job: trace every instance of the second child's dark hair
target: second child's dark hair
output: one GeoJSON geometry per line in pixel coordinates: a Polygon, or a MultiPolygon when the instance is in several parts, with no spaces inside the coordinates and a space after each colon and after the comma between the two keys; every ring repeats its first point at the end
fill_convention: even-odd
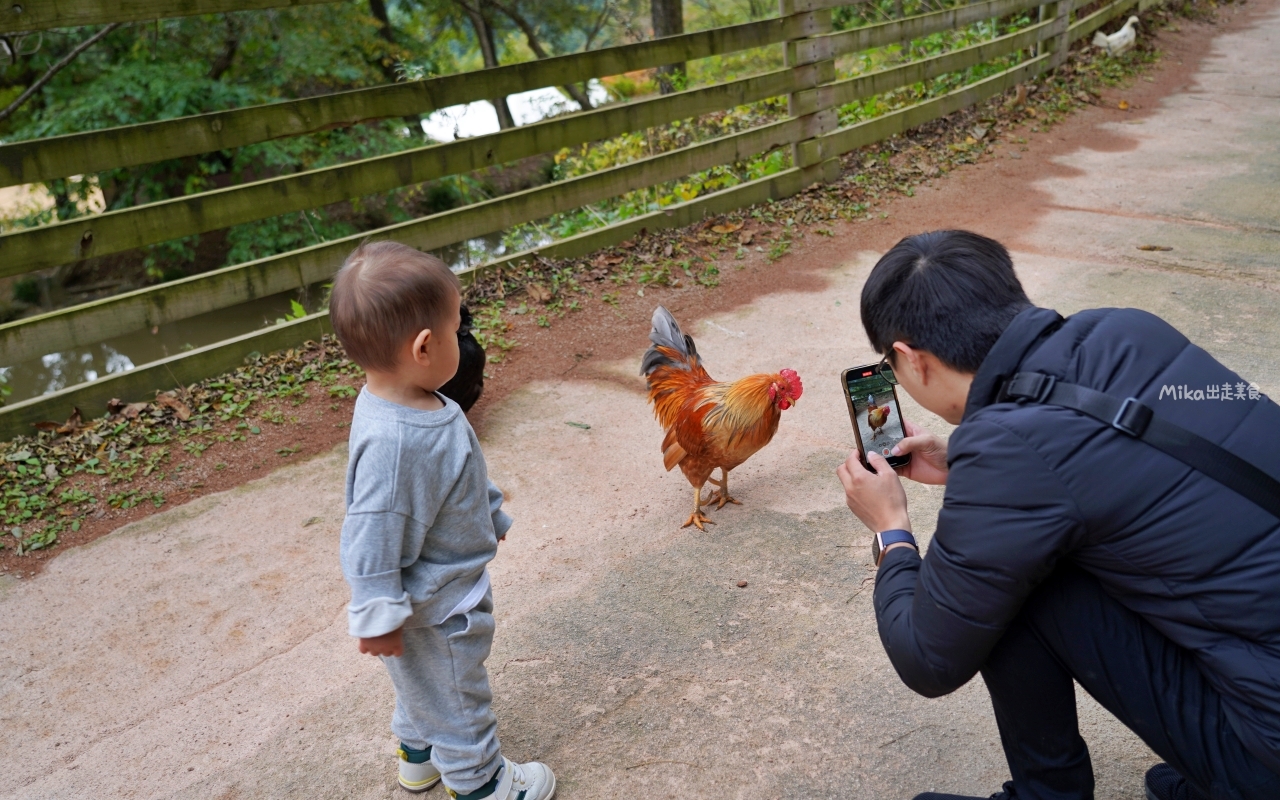
{"type": "Polygon", "coordinates": [[[335,277],[330,300],[330,320],[336,334],[351,359],[366,369],[390,370],[395,368],[399,354],[407,341],[425,329],[436,329],[447,321],[447,314],[456,310],[461,288],[458,278],[440,259],[403,244],[389,241],[363,243],[351,253],[335,277]]]}
{"type": "Polygon", "coordinates": [[[872,347],[879,353],[887,354],[896,340],[930,353],[952,368],[974,374],[996,341],[1017,314],[1032,306],[1015,274],[1008,251],[998,241],[970,232],[949,230],[924,233],[904,238],[878,261],[864,285],[861,297],[861,318],[872,347]]]}

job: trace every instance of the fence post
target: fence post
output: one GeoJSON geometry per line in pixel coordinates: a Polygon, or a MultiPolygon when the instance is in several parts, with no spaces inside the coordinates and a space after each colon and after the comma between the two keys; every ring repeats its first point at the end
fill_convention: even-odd
{"type": "MultiPolygon", "coordinates": [[[[835,181],[840,175],[839,159],[824,154],[822,136],[838,128],[838,118],[831,91],[820,88],[835,81],[835,64],[827,40],[803,38],[785,41],[785,66],[799,69],[801,90],[788,95],[788,114],[803,121],[802,137],[792,144],[792,161],[802,172],[803,185],[835,181]]],[[[803,29],[805,37],[833,32],[831,0],[779,0],[780,15],[786,17],[807,12],[809,19],[803,29]]]]}
{"type": "Polygon", "coordinates": [[[1054,28],[1057,33],[1041,42],[1035,49],[1037,56],[1048,52],[1053,54],[1045,68],[1048,71],[1064,63],[1069,51],[1070,42],[1068,29],[1070,22],[1070,14],[1074,5],[1074,0],[1058,0],[1058,2],[1044,4],[1039,7],[1039,21],[1056,20],[1054,28]]]}

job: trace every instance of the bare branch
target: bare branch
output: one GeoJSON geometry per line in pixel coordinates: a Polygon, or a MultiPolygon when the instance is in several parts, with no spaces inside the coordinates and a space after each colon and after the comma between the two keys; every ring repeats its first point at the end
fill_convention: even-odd
{"type": "Polygon", "coordinates": [[[585,34],[585,39],[584,50],[590,50],[596,36],[599,35],[611,14],[614,3],[611,0],[603,4],[601,12],[596,21],[589,30],[585,34]]]}
{"type": "MultiPolygon", "coordinates": [[[[512,7],[504,4],[498,0],[489,0],[490,4],[512,20],[524,34],[530,48],[538,59],[544,59],[550,57],[538,39],[535,29],[526,18],[512,7]]],[[[586,92],[579,86],[572,84],[566,84],[565,88],[575,102],[577,102],[582,110],[591,110],[593,106],[586,92]]]]}
{"type": "Polygon", "coordinates": [[[6,120],[57,74],[80,55],[122,24],[120,23],[111,23],[77,46],[65,56],[53,65],[25,91],[6,108],[0,112],[0,122],[6,120]]]}

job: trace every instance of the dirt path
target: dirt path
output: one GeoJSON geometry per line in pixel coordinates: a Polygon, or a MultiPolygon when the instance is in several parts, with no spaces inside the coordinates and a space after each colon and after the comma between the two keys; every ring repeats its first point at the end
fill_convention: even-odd
{"type": "MultiPolygon", "coordinates": [[[[537,333],[509,377],[541,378],[487,402],[478,423],[495,480],[506,490],[517,525],[492,568],[500,624],[491,666],[504,749],[514,758],[542,757],[556,767],[565,799],[662,793],[688,797],[905,798],[932,788],[986,795],[1007,775],[981,682],[939,700],[916,698],[897,681],[874,632],[865,533],[844,508],[831,472],[853,443],[835,375],[869,354],[856,315],[858,292],[877,252],[905,233],[940,226],[971,227],[1009,242],[1032,299],[1065,312],[1098,305],[1135,305],[1163,315],[1272,395],[1279,391],[1280,264],[1280,75],[1275,68],[1280,2],[1249,3],[1208,42],[1202,25],[1170,38],[1167,64],[1124,96],[1137,110],[1093,109],[978,168],[967,169],[890,208],[890,218],[875,226],[833,226],[833,240],[813,238],[774,268],[746,270],[720,293],[659,295],[687,325],[714,376],[790,366],[805,378],[806,396],[784,419],[775,443],[734,474],[743,506],[712,513],[718,524],[705,535],[679,530],[691,492],[681,476],[661,472],[657,431],[635,375],[646,329],[624,321],[656,298],[627,299],[620,318],[599,315],[585,333],[537,333]]],[[[337,451],[162,513],[56,557],[36,578],[0,588],[0,797],[395,797],[390,686],[377,661],[358,655],[345,633],[345,590],[336,566],[344,454],[337,451]]],[[[1138,800],[1140,774],[1155,757],[1085,697],[1081,716],[1098,772],[1098,797],[1138,800]]],[[[927,540],[942,492],[912,486],[913,518],[927,540]]],[[[941,431],[945,426],[907,401],[904,413],[941,431]]]]}

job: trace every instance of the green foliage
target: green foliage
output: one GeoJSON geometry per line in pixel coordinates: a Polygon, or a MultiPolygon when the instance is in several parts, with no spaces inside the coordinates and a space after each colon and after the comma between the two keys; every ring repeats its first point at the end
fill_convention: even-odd
{"type": "MultiPolygon", "coordinates": [[[[779,120],[786,115],[785,98],[775,98],[699,117],[562,150],[555,157],[555,179],[565,179],[617,166],[779,120]]],[[[778,172],[791,166],[789,149],[780,148],[734,164],[720,165],[678,180],[630,192],[599,204],[556,215],[545,221],[543,228],[555,238],[568,237],[597,227],[644,214],[778,172]]]]}
{"type": "Polygon", "coordinates": [[[275,325],[281,325],[307,317],[308,312],[301,302],[292,298],[290,300],[290,310],[280,317],[275,320],[275,325]]]}
{"type": "Polygon", "coordinates": [[[36,277],[30,276],[20,278],[13,284],[13,297],[16,301],[34,305],[40,303],[40,288],[39,281],[36,277]]]}

